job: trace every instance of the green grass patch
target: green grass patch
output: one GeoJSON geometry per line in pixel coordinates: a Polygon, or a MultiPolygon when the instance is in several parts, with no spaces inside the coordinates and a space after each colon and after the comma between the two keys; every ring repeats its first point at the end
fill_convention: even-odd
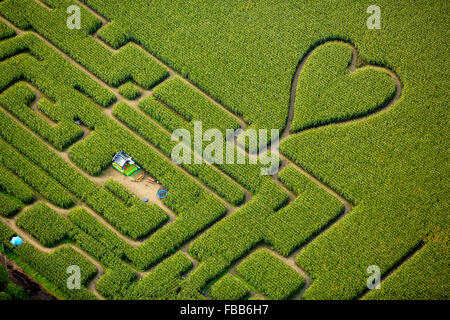
{"type": "Polygon", "coordinates": [[[249,296],[250,292],[243,282],[237,279],[233,274],[227,274],[222,277],[211,287],[209,292],[212,298],[218,300],[242,300],[249,296]]]}
{"type": "Polygon", "coordinates": [[[118,90],[120,94],[129,100],[134,100],[138,98],[141,94],[141,93],[138,87],[132,83],[131,82],[127,82],[119,87],[119,90],[118,90]]]}
{"type": "Polygon", "coordinates": [[[265,249],[259,249],[246,258],[245,260],[238,265],[237,269],[238,273],[244,277],[244,279],[257,288],[266,296],[272,299],[286,299],[290,298],[296,293],[300,291],[305,284],[305,279],[289,266],[278,259],[265,249]]]}

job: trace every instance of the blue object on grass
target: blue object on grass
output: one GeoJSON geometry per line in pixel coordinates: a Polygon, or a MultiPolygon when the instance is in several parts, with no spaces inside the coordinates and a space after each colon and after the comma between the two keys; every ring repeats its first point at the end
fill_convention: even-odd
{"type": "Polygon", "coordinates": [[[167,197],[168,191],[164,189],[160,189],[159,191],[158,189],[157,195],[159,199],[162,199],[167,197]]]}
{"type": "Polygon", "coordinates": [[[144,202],[148,202],[150,200],[146,197],[144,197],[143,200],[144,202]]]}
{"type": "Polygon", "coordinates": [[[22,244],[23,243],[23,239],[18,236],[13,237],[10,241],[10,243],[14,245],[14,246],[18,246],[22,244]]]}

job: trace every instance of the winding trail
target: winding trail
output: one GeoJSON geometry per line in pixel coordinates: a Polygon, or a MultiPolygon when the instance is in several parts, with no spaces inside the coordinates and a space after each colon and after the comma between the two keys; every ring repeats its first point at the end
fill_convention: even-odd
{"type": "MultiPolygon", "coordinates": [[[[344,212],[335,220],[310,239],[303,245],[286,257],[280,255],[263,244],[257,245],[252,251],[265,246],[276,256],[294,269],[306,279],[306,285],[293,299],[300,299],[305,291],[310,287],[312,280],[304,270],[295,263],[295,258],[299,252],[350,212],[353,206],[352,202],[344,197],[332,187],[322,181],[313,174],[280,153],[281,168],[289,165],[294,167],[321,188],[325,190],[339,200],[344,205],[344,212]]],[[[117,98],[117,103],[124,101],[138,110],[139,100],[152,94],[152,90],[139,89],[144,93],[138,101],[127,101],[118,94],[118,89],[111,87],[84,66],[73,59],[50,41],[34,31],[26,31],[31,32],[62,56],[106,88],[114,92],[117,98]]],[[[278,147],[281,141],[289,136],[294,115],[295,102],[299,77],[304,65],[315,49],[315,47],[305,55],[298,65],[292,79],[290,95],[289,109],[285,128],[279,140],[273,142],[265,148],[278,147]]],[[[164,81],[174,76],[178,77],[198,92],[205,96],[217,106],[231,115],[239,122],[243,130],[247,129],[248,125],[241,115],[236,115],[194,84],[164,62],[157,58],[141,45],[134,43],[147,53],[151,57],[168,70],[169,76],[164,81]]],[[[331,123],[326,125],[341,125],[360,120],[384,111],[396,103],[402,94],[402,85],[397,75],[387,68],[375,66],[368,67],[381,69],[391,75],[396,85],[396,95],[384,106],[369,114],[344,121],[331,123]]],[[[245,200],[240,206],[232,207],[202,182],[184,170],[183,171],[227,206],[227,216],[246,204],[251,198],[250,192],[244,188],[245,200]]],[[[95,279],[91,281],[88,287],[97,297],[102,298],[95,289],[96,282],[104,272],[100,264],[78,248],[72,246],[76,250],[81,253],[97,266],[98,272],[95,279]]],[[[92,177],[73,164],[66,152],[60,152],[41,139],[45,143],[67,162],[71,164],[82,174],[97,183],[104,184],[104,177],[92,177]]],[[[162,152],[112,116],[112,108],[102,108],[107,116],[119,123],[136,137],[162,156],[167,158],[162,152]]],[[[90,209],[90,213],[104,225],[115,232],[123,240],[135,246],[139,245],[142,241],[133,241],[123,236],[104,219],[90,209]]],[[[199,233],[185,244],[181,249],[194,264],[194,269],[198,266],[198,262],[188,254],[188,248],[192,242],[209,229],[209,228],[199,233]]],[[[277,172],[272,177],[279,187],[285,190],[290,197],[286,207],[297,197],[279,180],[277,172]]],[[[77,0],[76,2],[102,21],[102,27],[110,21],[85,4],[77,0]]],[[[358,55],[357,51],[352,45],[347,43],[352,50],[352,61],[348,68],[349,72],[357,70],[357,61],[358,55]]],[[[57,248],[45,248],[31,237],[25,236],[26,240],[31,242],[44,252],[50,252],[57,248]]],[[[92,36],[105,47],[114,52],[121,50],[112,48],[97,36],[97,31],[92,36]]],[[[14,29],[18,36],[25,32],[17,28],[1,15],[0,19],[14,29]]],[[[254,153],[241,149],[250,157],[255,157],[254,153]]],[[[15,224],[8,223],[13,229],[19,231],[15,224]]],[[[89,129],[83,128],[85,135],[90,133],[89,129]]],[[[170,212],[171,220],[175,219],[175,215],[170,212]]],[[[138,273],[142,276],[151,271],[149,270],[143,273],[138,273]]],[[[156,122],[152,120],[152,124],[160,126],[156,122]]],[[[1,217],[1,221],[7,220],[1,217]]],[[[8,114],[19,123],[14,117],[8,114]]],[[[167,212],[167,208],[163,208],[167,212]]]]}
{"type": "MultiPolygon", "coordinates": [[[[134,188],[135,184],[123,180],[123,175],[110,168],[105,171],[99,176],[92,176],[79,168],[70,158],[68,154],[68,149],[61,151],[39,136],[18,119],[8,110],[1,106],[0,109],[4,112],[15,122],[38,140],[43,143],[65,161],[70,164],[81,174],[92,181],[97,184],[103,185],[107,179],[113,176],[138,195],[143,192],[134,188]]],[[[137,110],[142,113],[138,106],[140,100],[152,94],[152,90],[148,90],[141,88],[142,94],[140,98],[135,101],[131,101],[124,98],[118,93],[118,89],[110,86],[95,75],[89,70],[66,54],[48,40],[37,33],[33,31],[23,31],[14,26],[13,24],[2,16],[0,16],[0,20],[4,22],[16,32],[16,36],[22,35],[26,32],[32,33],[58,53],[65,59],[84,72],[107,89],[113,91],[116,96],[117,100],[114,105],[122,101],[126,102],[137,110]]],[[[123,235],[104,218],[82,203],[77,201],[76,205],[85,209],[97,219],[101,223],[121,239],[135,247],[139,246],[148,239],[148,237],[138,240],[129,239],[123,235]]],[[[106,108],[99,106],[96,102],[88,98],[95,104],[110,118],[121,126],[139,140],[159,154],[163,157],[168,158],[162,152],[127,127],[112,115],[112,107],[106,108]]],[[[43,247],[39,242],[15,225],[14,220],[30,206],[21,209],[16,215],[12,222],[7,224],[16,232],[21,234],[26,234],[24,239],[28,241],[46,253],[50,253],[58,248],[60,245],[50,248],[43,247]]],[[[213,195],[226,206],[227,211],[224,217],[233,213],[237,208],[230,205],[196,177],[187,172],[184,168],[178,166],[183,172],[197,182],[200,186],[213,195]]],[[[89,283],[88,288],[91,291],[99,298],[104,299],[95,289],[96,283],[104,272],[100,265],[97,261],[98,272],[95,278],[89,283]]],[[[185,244],[181,250],[187,255],[194,265],[190,272],[198,265],[197,261],[189,255],[187,249],[192,242],[208,230],[208,228],[200,232],[185,244]]],[[[35,92],[35,99],[32,104],[31,108],[36,109],[39,98],[46,96],[31,84],[27,82],[25,83],[35,92]]],[[[164,205],[160,199],[156,199],[156,203],[168,214],[170,219],[167,223],[173,222],[177,217],[169,208],[164,205]]],[[[158,264],[156,264],[144,272],[136,270],[130,266],[138,275],[139,279],[151,272],[158,264]]],[[[67,211],[54,206],[47,202],[45,203],[63,215],[67,215],[67,211]]],[[[244,203],[251,198],[250,192],[242,187],[244,191],[245,197],[244,203]]],[[[92,131],[83,126],[84,138],[92,131]]],[[[156,188],[152,194],[155,194],[159,186],[153,185],[149,186],[156,188]]],[[[173,76],[174,72],[169,70],[169,76],[165,80],[173,76]]],[[[84,252],[84,256],[94,260],[84,252]]],[[[81,249],[77,248],[79,252],[83,252],[81,249]]],[[[75,248],[74,244],[69,246],[75,248]]]]}
{"type": "MultiPolygon", "coordinates": [[[[292,299],[300,300],[305,291],[311,286],[312,280],[306,272],[295,261],[295,257],[306,247],[313,241],[333,226],[350,212],[354,204],[336,191],[334,188],[326,184],[318,178],[295,162],[279,152],[279,156],[282,164],[278,172],[287,165],[294,167],[317,185],[339,200],[344,207],[343,213],[331,223],[324,227],[304,244],[291,253],[288,257],[284,257],[266,246],[261,244],[252,249],[248,254],[262,247],[268,248],[276,256],[290,266],[304,277],[306,281],[304,288],[292,299]]],[[[280,138],[261,150],[261,152],[264,152],[270,147],[278,149],[280,142],[291,135],[290,131],[294,115],[296,95],[297,91],[299,77],[306,62],[316,48],[307,53],[297,67],[291,84],[289,110],[287,119],[286,126],[280,138]]],[[[382,70],[390,75],[395,82],[396,88],[396,92],[393,98],[384,106],[368,114],[347,120],[329,123],[325,125],[341,125],[361,120],[372,116],[388,109],[398,101],[401,95],[403,87],[398,76],[391,70],[377,66],[366,66],[367,67],[382,70]]],[[[351,44],[345,43],[352,49],[352,59],[348,69],[349,73],[353,72],[357,70],[358,52],[351,44]]],[[[272,177],[277,184],[284,190],[288,192],[289,200],[285,207],[286,207],[296,198],[295,194],[285,187],[278,177],[278,173],[275,173],[272,177]]],[[[240,149],[245,152],[250,157],[257,154],[250,152],[241,146],[240,149]]],[[[231,272],[236,273],[234,266],[231,272]]],[[[238,260],[239,261],[243,260],[245,256],[238,260]]],[[[330,42],[336,42],[336,40],[330,40],[330,42]]],[[[312,130],[315,128],[310,128],[305,130],[312,130]]]]}

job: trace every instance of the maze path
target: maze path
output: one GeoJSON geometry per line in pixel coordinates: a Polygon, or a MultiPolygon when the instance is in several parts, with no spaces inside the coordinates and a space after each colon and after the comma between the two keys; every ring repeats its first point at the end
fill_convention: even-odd
{"type": "MultiPolygon", "coordinates": [[[[64,154],[64,153],[60,153],[60,155],[65,155],[64,154]]],[[[98,178],[98,179],[102,179],[102,177],[98,178]]],[[[90,176],[85,175],[85,176],[90,177],[90,176]]],[[[66,157],[65,159],[67,159],[66,157]]],[[[101,180],[97,180],[99,181],[101,180]]],[[[65,156],[63,156],[63,157],[64,157],[65,156]]],[[[104,180],[104,177],[103,178],[104,180]]]]}

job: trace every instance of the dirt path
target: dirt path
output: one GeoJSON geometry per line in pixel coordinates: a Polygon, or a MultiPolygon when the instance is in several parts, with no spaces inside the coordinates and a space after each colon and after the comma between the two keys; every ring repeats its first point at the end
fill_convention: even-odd
{"type": "MultiPolygon", "coordinates": [[[[119,121],[113,116],[111,107],[107,109],[103,109],[104,113],[112,120],[114,121],[126,131],[128,131],[131,135],[150,149],[156,153],[162,158],[168,160],[170,163],[172,160],[160,150],[140,136],[140,135],[126,127],[123,123],[119,121]]],[[[199,178],[190,174],[187,170],[180,166],[175,166],[180,170],[186,175],[192,179],[201,187],[211,194],[225,205],[228,212],[234,209],[223,199],[213,190],[208,186],[201,182],[199,178]]]]}

